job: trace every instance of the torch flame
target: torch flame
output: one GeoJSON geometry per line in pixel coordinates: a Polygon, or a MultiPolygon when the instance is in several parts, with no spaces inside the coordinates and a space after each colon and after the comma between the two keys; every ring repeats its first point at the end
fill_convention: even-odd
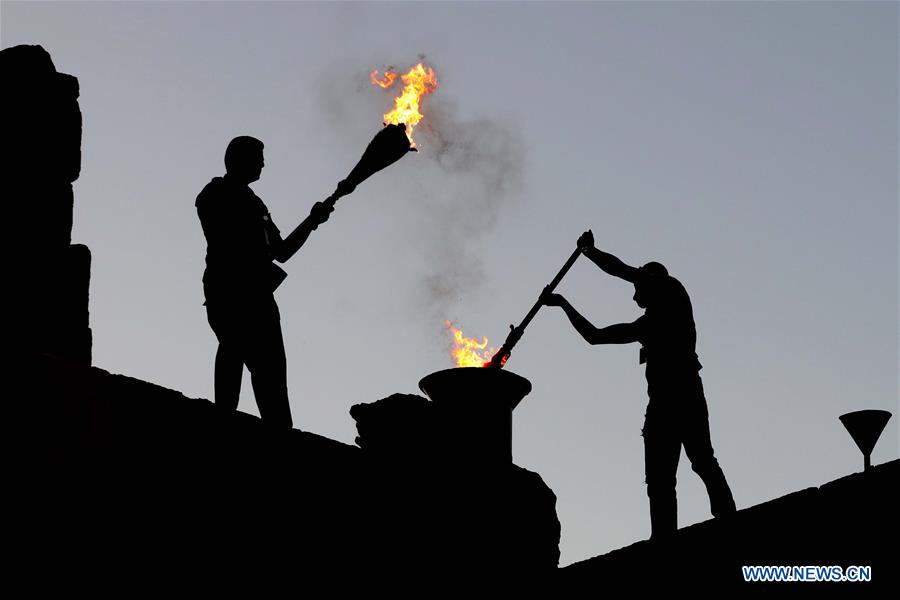
{"type": "MultiPolygon", "coordinates": [[[[444,324],[448,330],[453,336],[453,346],[451,349],[451,355],[457,367],[488,367],[493,356],[499,349],[492,347],[488,347],[488,338],[482,337],[480,343],[477,339],[465,337],[462,331],[454,326],[449,320],[445,320],[444,324]]],[[[505,356],[502,362],[505,363],[505,356]]]]}
{"type": "MultiPolygon", "coordinates": [[[[395,98],[395,109],[384,114],[384,123],[397,125],[403,122],[406,126],[406,132],[412,146],[415,147],[415,142],[413,138],[413,131],[416,125],[422,120],[423,116],[419,109],[421,98],[426,95],[434,92],[437,88],[438,84],[434,70],[430,67],[426,68],[421,62],[400,77],[404,86],[400,95],[395,98]]],[[[387,89],[393,85],[398,75],[396,72],[388,70],[384,74],[382,78],[378,78],[378,70],[374,70],[370,75],[371,83],[387,89]]]]}
{"type": "Polygon", "coordinates": [[[385,71],[383,78],[379,79],[377,75],[379,71],[376,69],[369,75],[372,83],[386,89],[391,87],[396,79],[397,73],[390,71],[385,71]]]}

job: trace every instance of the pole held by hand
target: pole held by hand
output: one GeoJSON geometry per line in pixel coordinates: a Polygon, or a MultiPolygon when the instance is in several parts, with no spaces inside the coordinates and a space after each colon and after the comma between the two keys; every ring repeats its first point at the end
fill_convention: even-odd
{"type": "MultiPolygon", "coordinates": [[[[415,151],[406,134],[406,125],[387,125],[374,136],[356,165],[345,179],[339,182],[334,193],[320,203],[316,203],[310,216],[294,229],[284,241],[286,261],[293,256],[306,241],[312,230],[316,229],[319,223],[327,220],[327,216],[333,209],[338,199],[353,192],[357,185],[375,173],[394,163],[410,151],[415,151]]],[[[276,272],[273,278],[276,286],[287,276],[276,272]]]]}
{"type": "MultiPolygon", "coordinates": [[[[525,329],[540,309],[542,305],[540,296],[537,301],[523,319],[518,326],[510,325],[510,332],[504,342],[500,349],[485,366],[491,368],[502,368],[511,353],[513,348],[522,336],[525,329]]],[[[554,291],[557,286],[576,261],[579,256],[582,252],[581,248],[576,248],[550,283],[544,289],[542,293],[550,293],[554,291]]]]}
{"type": "Polygon", "coordinates": [[[323,202],[333,207],[338,199],[353,192],[357,186],[375,173],[383,169],[397,161],[409,152],[417,150],[411,146],[409,139],[406,133],[406,124],[388,124],[377,133],[367,147],[359,161],[346,178],[339,183],[334,193],[323,202]]]}

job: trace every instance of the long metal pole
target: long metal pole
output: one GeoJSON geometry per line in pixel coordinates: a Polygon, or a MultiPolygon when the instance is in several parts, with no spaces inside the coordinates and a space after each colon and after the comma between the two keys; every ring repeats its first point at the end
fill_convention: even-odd
{"type": "MultiPolygon", "coordinates": [[[[525,329],[540,309],[542,305],[540,297],[517,327],[510,324],[510,332],[500,349],[493,357],[491,361],[484,366],[491,368],[502,368],[511,353],[513,348],[522,336],[525,329]]],[[[577,248],[568,259],[550,283],[545,289],[550,292],[554,291],[557,286],[581,254],[581,249],[577,248]]]]}

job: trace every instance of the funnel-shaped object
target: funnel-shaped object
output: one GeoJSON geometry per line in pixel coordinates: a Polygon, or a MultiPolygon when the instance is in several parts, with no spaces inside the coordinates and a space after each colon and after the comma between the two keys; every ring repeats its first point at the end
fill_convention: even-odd
{"type": "Polygon", "coordinates": [[[378,132],[369,144],[360,160],[348,176],[347,180],[356,186],[376,172],[381,170],[398,160],[413,149],[406,134],[406,127],[404,123],[397,125],[388,125],[378,132]]]}
{"type": "Polygon", "coordinates": [[[871,453],[891,415],[890,411],[869,409],[848,413],[839,417],[841,421],[859,448],[864,456],[864,470],[869,470],[871,466],[870,458],[871,453]]]}
{"type": "Polygon", "coordinates": [[[449,369],[433,373],[420,380],[419,387],[433,402],[441,430],[442,444],[446,453],[463,462],[485,464],[508,463],[512,462],[512,411],[531,390],[531,383],[526,379],[509,371],[476,367],[449,369]]]}

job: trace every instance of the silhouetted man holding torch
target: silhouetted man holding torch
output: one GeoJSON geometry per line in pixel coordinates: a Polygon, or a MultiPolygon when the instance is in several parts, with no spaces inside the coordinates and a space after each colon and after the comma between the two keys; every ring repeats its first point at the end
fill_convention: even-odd
{"type": "Polygon", "coordinates": [[[641,343],[640,363],[646,365],[649,401],[643,429],[647,491],[650,503],[652,537],[658,539],[674,533],[677,528],[676,473],[682,444],[695,472],[702,478],[708,492],[712,514],[717,517],[734,512],[736,507],[724,474],[715,457],[710,438],[707,406],[699,373],[701,366],[695,351],[696,333],[689,296],[680,282],[670,275],[662,264],[653,261],[637,268],[627,265],[617,258],[594,247],[593,234],[588,230],[578,240],[578,246],[584,255],[607,273],[633,283],[635,288],[633,299],[646,312],[634,322],[596,328],[560,295],[546,291],[542,295],[543,305],[561,307],[577,331],[591,344],[610,344],[641,343]]]}
{"type": "MultiPolygon", "coordinates": [[[[206,268],[203,279],[208,320],[219,342],[215,365],[215,403],[226,411],[233,412],[238,407],[243,365],[250,371],[255,396],[262,420],[279,427],[292,428],[292,420],[287,391],[287,367],[279,311],[273,293],[286,275],[272,260],[284,263],[302,246],[312,231],[327,220],[333,209],[333,203],[316,202],[307,218],[284,240],[262,200],[249,188],[249,184],[259,179],[264,164],[263,143],[255,138],[244,136],[232,139],[225,152],[226,175],[211,180],[197,197],[196,206],[207,242],[206,268]]],[[[342,182],[345,194],[352,190],[352,184],[342,182]]]]}

